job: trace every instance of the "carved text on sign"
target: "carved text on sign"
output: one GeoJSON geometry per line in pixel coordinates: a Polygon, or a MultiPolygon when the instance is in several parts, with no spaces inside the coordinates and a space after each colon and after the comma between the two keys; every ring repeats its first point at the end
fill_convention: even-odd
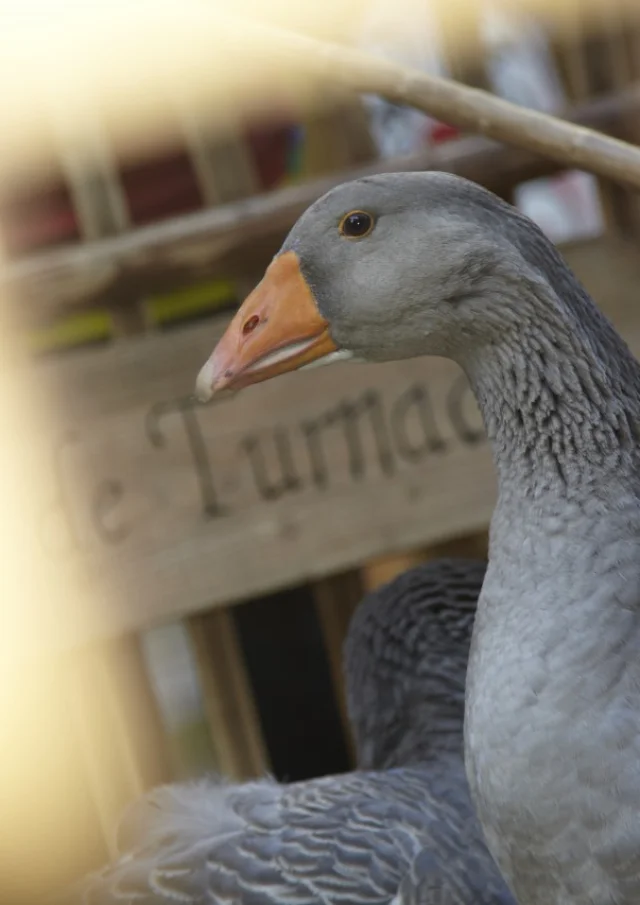
{"type": "MultiPolygon", "coordinates": [[[[53,459],[56,494],[41,519],[40,536],[48,552],[55,556],[114,548],[126,548],[160,519],[172,526],[172,512],[180,505],[182,519],[188,502],[193,519],[203,526],[221,523],[242,509],[273,504],[297,493],[320,498],[338,487],[359,486],[371,480],[392,479],[400,472],[445,456],[455,447],[474,447],[483,441],[484,433],[466,378],[457,374],[443,393],[441,382],[435,398],[426,381],[414,380],[392,393],[372,385],[329,401],[300,417],[283,407],[282,420],[261,428],[246,427],[249,416],[236,431],[226,432],[225,406],[234,406],[233,396],[201,407],[190,395],[155,404],[126,426],[127,444],[113,456],[103,450],[100,437],[71,428],[58,438],[53,459]],[[178,476],[181,482],[186,469],[194,476],[188,495],[174,487],[178,476]]],[[[170,527],[163,535],[168,546],[173,537],[170,527]]],[[[107,426],[101,428],[107,441],[110,433],[107,426]]]]}
{"type": "MultiPolygon", "coordinates": [[[[341,435],[347,453],[348,473],[353,482],[366,477],[367,468],[376,467],[385,475],[391,477],[397,472],[399,462],[416,463],[435,453],[445,453],[449,445],[438,426],[428,388],[423,384],[415,383],[402,392],[389,407],[385,407],[379,390],[368,389],[354,399],[346,398],[315,416],[290,426],[276,425],[269,432],[245,434],[238,443],[237,454],[246,458],[258,494],[263,501],[277,500],[287,493],[303,489],[309,483],[320,492],[330,486],[331,476],[325,453],[326,432],[337,430],[341,435]],[[306,463],[295,461],[293,436],[303,437],[306,463]],[[275,467],[268,468],[266,450],[269,445],[275,453],[275,467]]],[[[170,414],[179,414],[187,438],[200,490],[203,514],[208,517],[220,517],[230,512],[217,490],[216,476],[197,412],[201,407],[189,397],[170,403],[161,403],[153,407],[147,419],[149,441],[160,449],[165,444],[161,421],[170,414]]],[[[447,413],[457,441],[472,446],[482,441],[485,435],[480,426],[469,419],[464,404],[470,391],[466,379],[460,375],[451,385],[446,401],[447,413]]]]}

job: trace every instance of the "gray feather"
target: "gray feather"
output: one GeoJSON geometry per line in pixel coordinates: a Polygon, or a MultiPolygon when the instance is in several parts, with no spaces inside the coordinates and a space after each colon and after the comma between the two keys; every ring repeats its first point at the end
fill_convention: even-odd
{"type": "Polygon", "coordinates": [[[369,769],[292,784],[280,784],[268,778],[239,785],[213,778],[157,789],[129,808],[118,829],[119,860],[86,880],[75,894],[84,905],[205,905],[277,905],[388,905],[393,901],[418,905],[514,905],[485,847],[470,801],[462,761],[462,728],[464,677],[475,604],[484,577],[484,564],[446,561],[419,567],[365,598],[351,624],[345,651],[346,684],[359,752],[368,751],[369,769]]]}

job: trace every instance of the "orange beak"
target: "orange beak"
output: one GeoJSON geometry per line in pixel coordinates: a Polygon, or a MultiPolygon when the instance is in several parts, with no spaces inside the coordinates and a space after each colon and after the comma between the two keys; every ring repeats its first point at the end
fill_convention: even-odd
{"type": "Polygon", "coordinates": [[[239,389],[296,369],[336,351],[337,347],[329,334],[329,325],[319,312],[310,289],[301,272],[297,255],[291,250],[277,257],[268,268],[263,279],[244,301],[197,378],[196,393],[200,401],[207,401],[217,391],[223,389],[239,389]]]}

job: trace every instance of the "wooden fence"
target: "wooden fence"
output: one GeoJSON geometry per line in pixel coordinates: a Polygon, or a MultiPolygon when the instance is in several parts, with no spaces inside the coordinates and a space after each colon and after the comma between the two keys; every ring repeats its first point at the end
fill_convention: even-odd
{"type": "MultiPolygon", "coordinates": [[[[465,175],[511,199],[522,182],[560,172],[560,163],[469,135],[403,160],[377,160],[360,101],[355,98],[306,122],[311,157],[318,161],[297,184],[262,194],[243,135],[215,141],[184,109],[178,111],[184,145],[205,209],[142,228],[133,223],[119,171],[96,124],[96,151],[88,167],[61,143],[61,166],[80,230],[78,243],[13,259],[0,276],[17,326],[51,353],[30,363],[31,377],[46,388],[56,412],[52,431],[41,439],[55,492],[34,515],[43,549],[92,592],[108,585],[110,606],[72,623],[68,635],[57,635],[49,676],[70,723],[65,731],[44,718],[35,746],[46,753],[54,737],[61,762],[60,784],[43,792],[41,808],[60,812],[71,774],[87,790],[76,818],[86,838],[81,853],[31,876],[13,874],[8,887],[12,902],[35,902],[42,892],[107,855],[112,825],[123,805],[146,788],[176,775],[165,728],[142,649],[141,634],[155,625],[181,620],[190,639],[217,768],[238,780],[273,768],[273,718],[265,709],[258,658],[250,649],[261,624],[250,607],[270,594],[262,610],[284,620],[283,589],[299,588],[321,641],[348,766],[350,750],[341,691],[340,651],[348,620],[362,592],[415,562],[447,551],[482,556],[495,491],[491,463],[477,410],[462,374],[451,364],[434,359],[364,367],[337,366],[264,384],[231,399],[196,408],[192,396],[195,375],[229,317],[214,310],[221,299],[233,302],[251,288],[298,214],[329,186],[366,171],[439,168],[465,175]],[[100,345],[61,354],[67,324],[98,317],[100,345]],[[204,305],[157,300],[158,296],[204,281],[219,281],[204,305]]],[[[638,138],[639,94],[630,88],[640,73],[639,37],[622,19],[610,19],[576,41],[560,40],[552,47],[571,106],[566,116],[632,142],[638,138]]],[[[566,259],[640,355],[638,212],[633,194],[602,179],[598,185],[605,218],[604,235],[563,246],[566,259]]],[[[13,834],[13,849],[37,859],[60,830],[46,822],[13,834]]],[[[449,59],[456,77],[486,85],[485,59],[449,59]]],[[[286,649],[282,624],[268,636],[286,667],[286,649]]],[[[37,693],[24,707],[41,708],[37,693]]]]}

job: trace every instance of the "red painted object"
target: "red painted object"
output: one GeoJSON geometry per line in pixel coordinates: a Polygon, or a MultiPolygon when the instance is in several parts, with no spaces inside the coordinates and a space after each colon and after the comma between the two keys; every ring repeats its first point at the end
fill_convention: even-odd
{"type": "MultiPolygon", "coordinates": [[[[140,226],[199,210],[205,203],[187,150],[176,148],[159,154],[123,164],[119,168],[119,178],[125,197],[132,225],[140,226]]],[[[20,256],[42,249],[81,240],[81,228],[68,190],[61,178],[58,183],[45,189],[16,194],[0,202],[0,233],[9,256],[20,256]]],[[[296,146],[296,121],[280,109],[278,116],[248,127],[245,136],[262,192],[283,185],[289,175],[296,146]]]]}
{"type": "Polygon", "coordinates": [[[460,131],[455,127],[443,122],[435,122],[430,131],[430,139],[433,144],[441,144],[451,140],[459,138],[461,135],[460,131]]]}
{"type": "Polygon", "coordinates": [[[129,163],[120,168],[120,178],[127,202],[132,223],[137,226],[195,211],[203,207],[203,200],[198,181],[188,154],[181,149],[152,158],[147,158],[133,164],[129,163]]]}
{"type": "Polygon", "coordinates": [[[63,244],[80,240],[80,229],[70,194],[66,187],[61,182],[35,192],[23,191],[0,201],[0,231],[7,254],[11,257],[17,257],[63,244]]]}
{"type": "Polygon", "coordinates": [[[288,173],[288,164],[293,123],[288,121],[261,126],[253,126],[248,129],[245,136],[249,146],[253,163],[257,173],[260,187],[264,191],[273,189],[282,184],[288,173]]]}

